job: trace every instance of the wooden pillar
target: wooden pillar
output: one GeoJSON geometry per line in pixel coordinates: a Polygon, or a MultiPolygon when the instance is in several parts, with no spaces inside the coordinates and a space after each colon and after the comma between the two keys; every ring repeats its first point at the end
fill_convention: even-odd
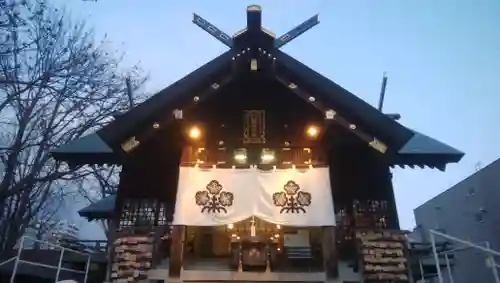
{"type": "Polygon", "coordinates": [[[174,278],[180,278],[183,262],[183,252],[186,226],[178,225],[173,226],[171,236],[170,258],[169,265],[169,277],[174,278]]]}
{"type": "Polygon", "coordinates": [[[327,226],[322,228],[322,236],[323,258],[324,268],[326,275],[326,280],[338,278],[339,274],[338,267],[338,253],[336,243],[336,230],[335,226],[327,226]]]}

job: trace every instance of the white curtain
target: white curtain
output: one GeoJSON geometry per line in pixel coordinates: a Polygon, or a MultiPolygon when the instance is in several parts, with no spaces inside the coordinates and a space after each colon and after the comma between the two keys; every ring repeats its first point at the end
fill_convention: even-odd
{"type": "Polygon", "coordinates": [[[281,170],[261,171],[257,169],[204,169],[189,167],[181,167],[180,172],[173,225],[206,226],[224,225],[237,222],[253,216],[272,223],[290,226],[335,226],[335,217],[328,168],[314,168],[303,170],[281,170]]]}

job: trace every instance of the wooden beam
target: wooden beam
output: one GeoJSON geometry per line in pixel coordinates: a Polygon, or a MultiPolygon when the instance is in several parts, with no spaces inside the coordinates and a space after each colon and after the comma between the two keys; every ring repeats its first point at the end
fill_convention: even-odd
{"type": "Polygon", "coordinates": [[[178,225],[173,226],[171,236],[170,260],[169,263],[169,278],[180,278],[183,262],[183,255],[184,241],[186,226],[178,225]]]}
{"type": "Polygon", "coordinates": [[[204,19],[198,15],[197,14],[193,14],[193,23],[204,30],[222,43],[230,48],[234,47],[233,46],[233,41],[232,37],[227,34],[204,19]]]}
{"type": "Polygon", "coordinates": [[[276,39],[274,44],[276,49],[280,48],[286,44],[290,42],[302,34],[318,24],[319,24],[319,16],[315,15],[298,26],[276,39]]]}

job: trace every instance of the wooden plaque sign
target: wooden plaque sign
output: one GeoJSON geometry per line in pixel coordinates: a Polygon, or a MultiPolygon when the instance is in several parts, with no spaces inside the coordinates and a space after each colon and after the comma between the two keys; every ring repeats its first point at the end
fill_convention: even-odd
{"type": "Polygon", "coordinates": [[[398,282],[409,282],[409,270],[407,258],[407,239],[402,231],[393,231],[383,230],[375,231],[365,230],[356,232],[356,237],[359,243],[359,249],[362,267],[364,274],[365,282],[389,282],[393,283],[398,282]]]}
{"type": "Polygon", "coordinates": [[[244,113],[243,127],[244,131],[243,142],[245,144],[261,144],[266,142],[265,127],[265,110],[245,110],[244,113]]]}

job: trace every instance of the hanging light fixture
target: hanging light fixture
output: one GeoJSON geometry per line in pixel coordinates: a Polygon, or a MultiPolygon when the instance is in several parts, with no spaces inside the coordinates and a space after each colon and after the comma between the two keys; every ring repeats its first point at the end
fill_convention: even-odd
{"type": "Polygon", "coordinates": [[[235,162],[241,164],[245,164],[247,160],[247,152],[245,148],[240,148],[242,149],[236,149],[234,152],[234,158],[235,162]]]}
{"type": "Polygon", "coordinates": [[[275,153],[273,150],[267,149],[266,148],[262,150],[261,159],[261,163],[264,164],[268,164],[272,163],[275,159],[275,153]]]}

